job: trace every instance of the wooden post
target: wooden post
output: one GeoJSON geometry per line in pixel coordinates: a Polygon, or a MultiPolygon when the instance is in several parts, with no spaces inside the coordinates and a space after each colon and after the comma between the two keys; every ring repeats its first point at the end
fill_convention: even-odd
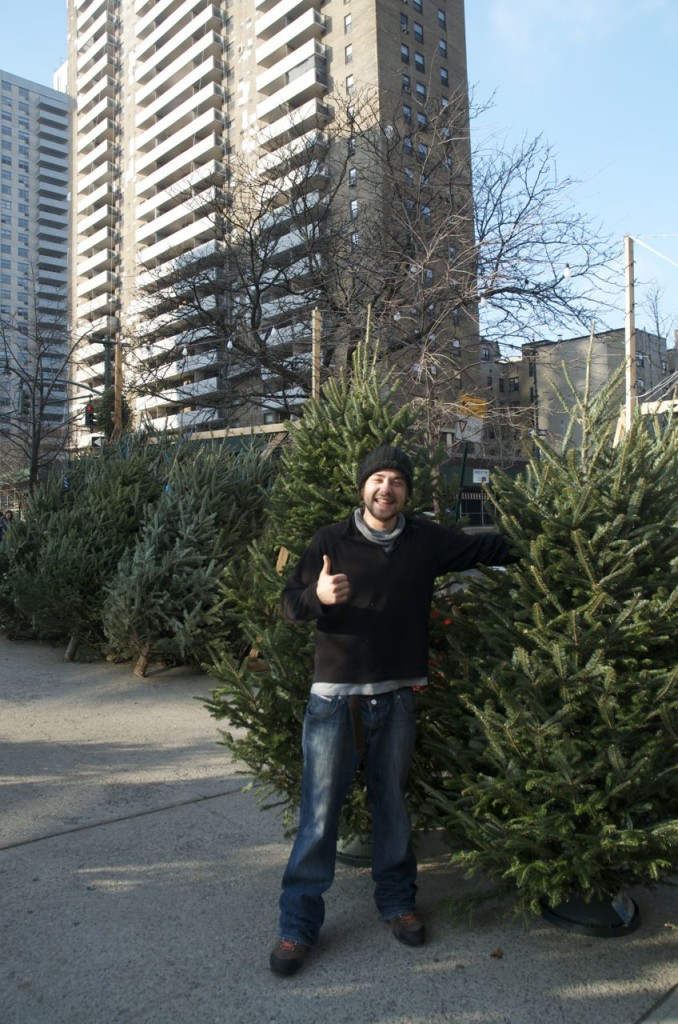
{"type": "Polygon", "coordinates": [[[119,339],[115,344],[114,375],[114,414],[113,439],[119,439],[122,433],[122,385],[123,377],[122,354],[122,345],[119,339]]]}
{"type": "Polygon", "coordinates": [[[625,382],[625,428],[627,432],[631,429],[634,410],[637,403],[636,382],[636,344],[635,321],[634,276],[634,261],[633,240],[631,236],[627,235],[624,240],[625,246],[625,279],[626,283],[625,294],[626,301],[625,320],[625,355],[626,359],[625,382]]]}
{"type": "Polygon", "coordinates": [[[321,315],[319,309],[315,308],[312,313],[312,318],[311,322],[312,330],[312,372],[311,395],[312,399],[316,401],[320,400],[320,351],[321,329],[321,315]]]}

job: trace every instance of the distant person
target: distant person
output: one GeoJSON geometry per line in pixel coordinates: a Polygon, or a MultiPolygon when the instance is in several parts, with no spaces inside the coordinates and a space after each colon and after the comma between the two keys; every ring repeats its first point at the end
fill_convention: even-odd
{"type": "Polygon", "coordinates": [[[413,465],[408,455],[387,443],[368,453],[360,467],[357,481],[361,504],[346,521],[323,527],[315,535],[288,580],[282,598],[282,613],[293,622],[316,622],[314,677],[303,726],[304,767],[298,832],[281,885],[279,938],[269,958],[272,972],[291,976],[301,965],[308,950],[317,941],[325,912],[323,896],[333,882],[340,811],[362,758],[372,815],[372,873],[377,911],[398,940],[411,947],[425,943],[425,926],[415,908],[417,864],[410,840],[411,825],[405,795],[415,740],[415,687],[426,686],[429,651],[428,623],[436,577],[480,565],[501,565],[513,560],[506,541],[498,534],[466,535],[426,519],[406,517],[403,510],[413,488],[413,465]]]}

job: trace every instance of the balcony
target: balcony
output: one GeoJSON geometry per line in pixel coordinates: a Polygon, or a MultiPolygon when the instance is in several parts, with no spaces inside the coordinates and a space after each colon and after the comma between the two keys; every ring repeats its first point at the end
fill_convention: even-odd
{"type": "Polygon", "coordinates": [[[303,75],[306,71],[315,66],[323,67],[316,59],[324,62],[326,58],[326,47],[312,38],[292,53],[286,55],[274,65],[258,75],[256,84],[258,92],[269,96],[277,92],[290,82],[303,75]]]}
{"type": "Polygon", "coordinates": [[[215,134],[207,137],[195,143],[189,150],[182,153],[173,160],[161,166],[145,177],[139,176],[136,182],[136,197],[146,197],[155,195],[157,191],[171,187],[182,178],[194,167],[203,163],[218,162],[223,155],[223,147],[221,136],[215,134]]]}
{"type": "Polygon", "coordinates": [[[306,11],[310,9],[317,9],[320,5],[319,0],[279,0],[258,18],[255,23],[255,35],[262,40],[270,39],[283,29],[285,25],[290,23],[306,11]]]}
{"type": "Polygon", "coordinates": [[[174,132],[166,132],[167,138],[158,137],[157,144],[150,152],[138,155],[137,162],[137,172],[141,174],[153,171],[182,154],[189,156],[195,142],[206,138],[212,138],[215,133],[220,133],[223,127],[223,115],[219,111],[209,110],[174,132]]]}
{"type": "Polygon", "coordinates": [[[83,195],[96,186],[98,182],[105,182],[110,185],[115,181],[117,174],[117,166],[112,162],[103,162],[87,175],[81,178],[78,183],[77,188],[78,194],[83,195]]]}
{"type": "Polygon", "coordinates": [[[138,221],[146,222],[171,209],[179,203],[190,197],[197,198],[197,194],[213,186],[222,184],[226,174],[224,165],[217,161],[210,161],[173,183],[171,191],[161,189],[145,201],[137,205],[136,213],[138,221]]]}
{"type": "Polygon", "coordinates": [[[159,119],[171,114],[173,107],[192,97],[196,90],[211,84],[214,94],[220,97],[223,105],[224,94],[220,84],[223,79],[223,71],[220,64],[208,59],[178,78],[176,82],[159,91],[158,95],[147,100],[147,105],[137,107],[135,126],[138,132],[142,132],[154,126],[159,119]]]}
{"type": "Polygon", "coordinates": [[[84,96],[92,87],[97,87],[101,79],[108,76],[114,75],[118,64],[118,56],[113,47],[108,47],[105,53],[89,68],[77,77],[77,87],[78,93],[84,96]]]}
{"type": "Polygon", "coordinates": [[[139,256],[140,263],[148,267],[152,267],[157,263],[163,263],[193,249],[196,245],[209,240],[214,235],[214,225],[211,218],[203,217],[179,231],[164,237],[159,238],[157,242],[142,250],[139,256]]]}
{"type": "Polygon", "coordinates": [[[219,59],[223,56],[224,45],[220,36],[214,33],[211,33],[197,41],[167,67],[159,71],[153,64],[152,69],[156,74],[144,85],[137,90],[136,99],[137,105],[143,105],[151,99],[161,95],[161,91],[167,91],[171,86],[183,81],[185,74],[199,62],[213,61],[219,59]]]}
{"type": "Polygon", "coordinates": [[[117,285],[117,276],[110,271],[105,270],[93,277],[81,282],[77,286],[76,291],[77,299],[79,300],[87,296],[94,297],[105,293],[109,293],[114,291],[117,285]]]}
{"type": "Polygon", "coordinates": [[[118,299],[109,293],[103,293],[103,294],[88,302],[77,303],[76,313],[78,320],[91,320],[106,314],[111,314],[115,312],[118,307],[118,299]]]}
{"type": "Polygon", "coordinates": [[[80,156],[87,154],[104,140],[113,145],[119,130],[115,121],[109,118],[105,118],[96,124],[94,128],[86,135],[79,135],[77,143],[77,151],[80,156]]]}
{"type": "Polygon", "coordinates": [[[256,113],[257,119],[264,122],[272,119],[279,114],[280,108],[288,104],[295,106],[300,106],[306,101],[323,96],[327,91],[327,79],[325,62],[317,57],[313,59],[319,63],[297,76],[273,95],[260,102],[257,106],[256,113]]]}
{"type": "Polygon", "coordinates": [[[91,273],[96,271],[111,270],[115,269],[117,258],[115,251],[111,249],[104,248],[97,252],[92,256],[86,260],[79,262],[77,268],[79,276],[86,276],[91,273]]]}
{"type": "Polygon", "coordinates": [[[112,249],[115,244],[115,236],[110,226],[105,226],[98,231],[81,239],[78,244],[76,250],[78,257],[82,257],[99,250],[102,248],[112,249]]]}
{"type": "Polygon", "coordinates": [[[172,18],[157,22],[157,12],[153,12],[157,28],[143,37],[137,35],[136,58],[141,64],[154,58],[159,65],[177,46],[177,39],[197,36],[200,32],[209,30],[219,32],[224,22],[219,7],[209,6],[195,13],[195,0],[186,0],[173,11],[172,18]]]}
{"type": "Polygon", "coordinates": [[[114,226],[117,222],[118,216],[116,209],[111,205],[107,204],[103,204],[100,208],[86,218],[78,221],[77,226],[77,232],[81,235],[90,233],[98,228],[114,226]]]}
{"type": "Polygon", "coordinates": [[[315,9],[309,9],[291,23],[287,25],[273,37],[258,45],[256,51],[256,60],[258,65],[264,67],[271,67],[288,54],[292,50],[297,49],[311,39],[320,40],[326,30],[327,19],[315,9]]]}
{"type": "Polygon", "coordinates": [[[77,206],[77,213],[78,217],[84,217],[90,212],[94,212],[94,208],[104,204],[113,205],[115,201],[115,194],[114,190],[110,184],[105,183],[87,194],[83,195],[78,201],[77,206]]]}
{"type": "Polygon", "coordinates": [[[101,34],[114,35],[116,24],[114,15],[111,11],[104,9],[98,17],[94,17],[82,28],[78,28],[77,37],[79,54],[83,52],[92,45],[101,34]]]}
{"type": "Polygon", "coordinates": [[[79,134],[84,134],[90,131],[103,119],[117,117],[120,107],[114,95],[106,91],[97,97],[96,101],[87,105],[87,108],[77,112],[77,129],[79,134]]]}
{"type": "Polygon", "coordinates": [[[163,22],[175,22],[178,10],[184,6],[186,0],[134,0],[134,11],[137,18],[137,34],[140,38],[144,38],[159,24],[163,22]]]}
{"type": "Polygon", "coordinates": [[[223,100],[221,93],[212,83],[208,83],[206,87],[193,94],[181,104],[175,106],[168,104],[169,109],[165,115],[154,123],[144,132],[137,136],[136,143],[137,152],[145,152],[156,145],[158,139],[171,134],[188,124],[195,125],[195,120],[202,115],[212,111],[217,119],[222,123],[222,115],[221,111],[223,100]]]}
{"type": "MultiPolygon", "coordinates": [[[[137,81],[142,86],[164,76],[168,70],[176,67],[177,61],[181,62],[184,67],[191,66],[193,60],[212,47],[216,47],[215,52],[223,53],[224,44],[219,33],[209,28],[212,20],[211,9],[206,9],[199,14],[191,26],[192,32],[170,39],[167,43],[138,64],[137,81]],[[200,32],[204,32],[196,41],[193,48],[198,47],[194,58],[185,59],[190,51],[186,49],[187,38],[194,38],[200,32]]],[[[220,23],[215,26],[220,29],[220,23]]]]}
{"type": "Polygon", "coordinates": [[[256,165],[259,173],[273,176],[283,173],[291,164],[306,161],[310,162],[323,156],[328,148],[328,139],[326,134],[317,130],[312,130],[304,135],[297,137],[287,144],[261,158],[256,165]]]}
{"type": "Polygon", "coordinates": [[[139,225],[136,231],[136,243],[143,244],[152,241],[160,234],[166,237],[195,222],[198,206],[194,199],[183,203],[177,203],[169,210],[158,216],[148,223],[139,225]]]}
{"type": "Polygon", "coordinates": [[[88,153],[80,157],[77,162],[77,171],[78,175],[83,175],[93,170],[96,165],[103,163],[111,163],[115,161],[112,158],[116,156],[115,148],[111,140],[105,140],[88,153]]]}

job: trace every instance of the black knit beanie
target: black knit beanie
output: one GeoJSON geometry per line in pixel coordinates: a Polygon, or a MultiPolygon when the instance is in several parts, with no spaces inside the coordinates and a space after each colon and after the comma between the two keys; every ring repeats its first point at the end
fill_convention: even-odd
{"type": "Polygon", "coordinates": [[[405,452],[391,445],[382,445],[368,453],[360,464],[357,481],[358,488],[360,492],[366,480],[373,474],[381,470],[394,470],[402,473],[408,488],[408,493],[412,494],[413,484],[413,465],[411,460],[405,452]]]}

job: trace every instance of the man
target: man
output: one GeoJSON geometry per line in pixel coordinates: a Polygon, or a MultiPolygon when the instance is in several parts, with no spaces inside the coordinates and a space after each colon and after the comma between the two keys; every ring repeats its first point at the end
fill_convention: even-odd
{"type": "Polygon", "coordinates": [[[415,909],[417,864],[410,840],[410,819],[405,796],[415,739],[414,688],[427,685],[428,625],[435,578],[452,571],[463,571],[479,564],[498,565],[511,561],[506,540],[495,534],[468,536],[424,519],[409,519],[402,513],[413,487],[413,463],[405,453],[388,444],[369,452],[360,466],[357,483],[362,505],[346,521],[323,527],[315,535],[287,582],[282,599],[283,615],[295,622],[316,621],[314,679],[303,725],[304,768],[298,832],[282,882],[279,939],[270,956],[271,971],[288,976],[300,968],[309,947],[316,942],[324,917],[323,894],[333,882],[340,810],[362,757],[372,816],[372,871],[376,908],[397,939],[411,947],[425,942],[425,928],[415,909]]]}

